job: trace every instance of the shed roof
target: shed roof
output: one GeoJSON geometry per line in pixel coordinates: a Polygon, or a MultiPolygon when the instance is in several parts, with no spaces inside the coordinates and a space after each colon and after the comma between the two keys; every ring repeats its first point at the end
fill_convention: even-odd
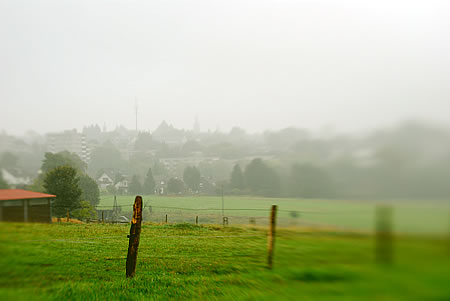
{"type": "Polygon", "coordinates": [[[11,200],[33,199],[48,198],[52,198],[57,197],[54,195],[37,192],[30,191],[19,189],[0,189],[0,201],[11,200]]]}

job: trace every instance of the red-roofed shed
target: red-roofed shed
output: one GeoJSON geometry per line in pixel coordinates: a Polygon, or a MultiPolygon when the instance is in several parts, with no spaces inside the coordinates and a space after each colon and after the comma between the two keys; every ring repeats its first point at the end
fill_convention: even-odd
{"type": "Polygon", "coordinates": [[[51,199],[57,196],[54,195],[24,190],[20,189],[0,189],[0,221],[29,222],[42,222],[51,223],[51,199]]]}

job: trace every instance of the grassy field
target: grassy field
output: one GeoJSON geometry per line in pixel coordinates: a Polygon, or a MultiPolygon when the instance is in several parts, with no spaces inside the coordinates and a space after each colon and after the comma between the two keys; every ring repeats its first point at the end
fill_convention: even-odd
{"type": "MultiPolygon", "coordinates": [[[[277,199],[243,196],[224,196],[225,215],[229,217],[230,223],[235,225],[248,224],[250,218],[254,218],[257,225],[267,225],[270,208],[272,204],[277,204],[279,209],[278,218],[278,223],[283,226],[323,226],[329,228],[363,231],[372,231],[374,225],[375,207],[384,202],[365,201],[294,199],[287,199],[283,198],[277,199]],[[298,212],[296,217],[291,216],[293,211],[298,212]]],[[[169,221],[193,223],[198,215],[201,223],[210,224],[221,224],[221,210],[222,202],[221,197],[207,196],[188,197],[184,196],[177,197],[157,196],[143,196],[148,208],[144,212],[144,219],[153,222],[163,222],[167,213],[169,221]],[[153,207],[150,215],[149,206],[153,207]],[[191,209],[174,209],[170,207],[191,209]]],[[[450,230],[450,202],[433,202],[427,201],[417,202],[398,201],[390,203],[393,208],[393,222],[394,230],[401,233],[430,234],[448,234],[450,230]]],[[[123,215],[130,215],[134,200],[133,196],[117,196],[117,203],[122,206],[123,215]]],[[[114,204],[114,195],[105,195],[101,197],[100,209],[107,209],[114,204]]]]}
{"type": "Polygon", "coordinates": [[[129,225],[105,224],[26,224],[0,223],[0,300],[172,300],[176,299],[217,300],[432,300],[450,300],[450,246],[448,240],[432,238],[401,236],[395,240],[395,262],[391,265],[378,265],[374,263],[374,243],[371,235],[337,232],[323,232],[279,229],[275,249],[275,265],[273,271],[266,269],[266,231],[261,228],[202,226],[183,224],[166,225],[158,224],[143,225],[136,277],[132,279],[125,279],[125,260],[128,242],[129,225]]]}

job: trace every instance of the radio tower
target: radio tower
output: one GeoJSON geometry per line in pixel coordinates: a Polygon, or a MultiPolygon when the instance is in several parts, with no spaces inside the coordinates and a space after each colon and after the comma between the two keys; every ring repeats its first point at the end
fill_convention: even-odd
{"type": "Polygon", "coordinates": [[[136,134],[138,131],[138,110],[137,97],[135,97],[135,118],[136,134]]]}

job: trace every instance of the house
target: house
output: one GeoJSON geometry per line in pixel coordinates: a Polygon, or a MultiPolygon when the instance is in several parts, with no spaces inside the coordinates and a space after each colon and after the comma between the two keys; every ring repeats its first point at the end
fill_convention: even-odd
{"type": "Polygon", "coordinates": [[[57,197],[54,195],[18,189],[0,189],[0,221],[23,222],[36,222],[51,223],[51,199],[57,197]]]}
{"type": "Polygon", "coordinates": [[[128,191],[129,181],[126,179],[122,179],[122,180],[118,182],[114,185],[118,192],[121,193],[127,193],[128,191]]]}
{"type": "Polygon", "coordinates": [[[155,176],[155,194],[162,195],[166,194],[165,193],[166,185],[166,181],[164,177],[161,177],[155,176]]]}
{"type": "Polygon", "coordinates": [[[104,173],[97,179],[97,182],[99,186],[100,190],[105,191],[107,190],[107,186],[114,184],[112,179],[108,174],[104,173]]]}

